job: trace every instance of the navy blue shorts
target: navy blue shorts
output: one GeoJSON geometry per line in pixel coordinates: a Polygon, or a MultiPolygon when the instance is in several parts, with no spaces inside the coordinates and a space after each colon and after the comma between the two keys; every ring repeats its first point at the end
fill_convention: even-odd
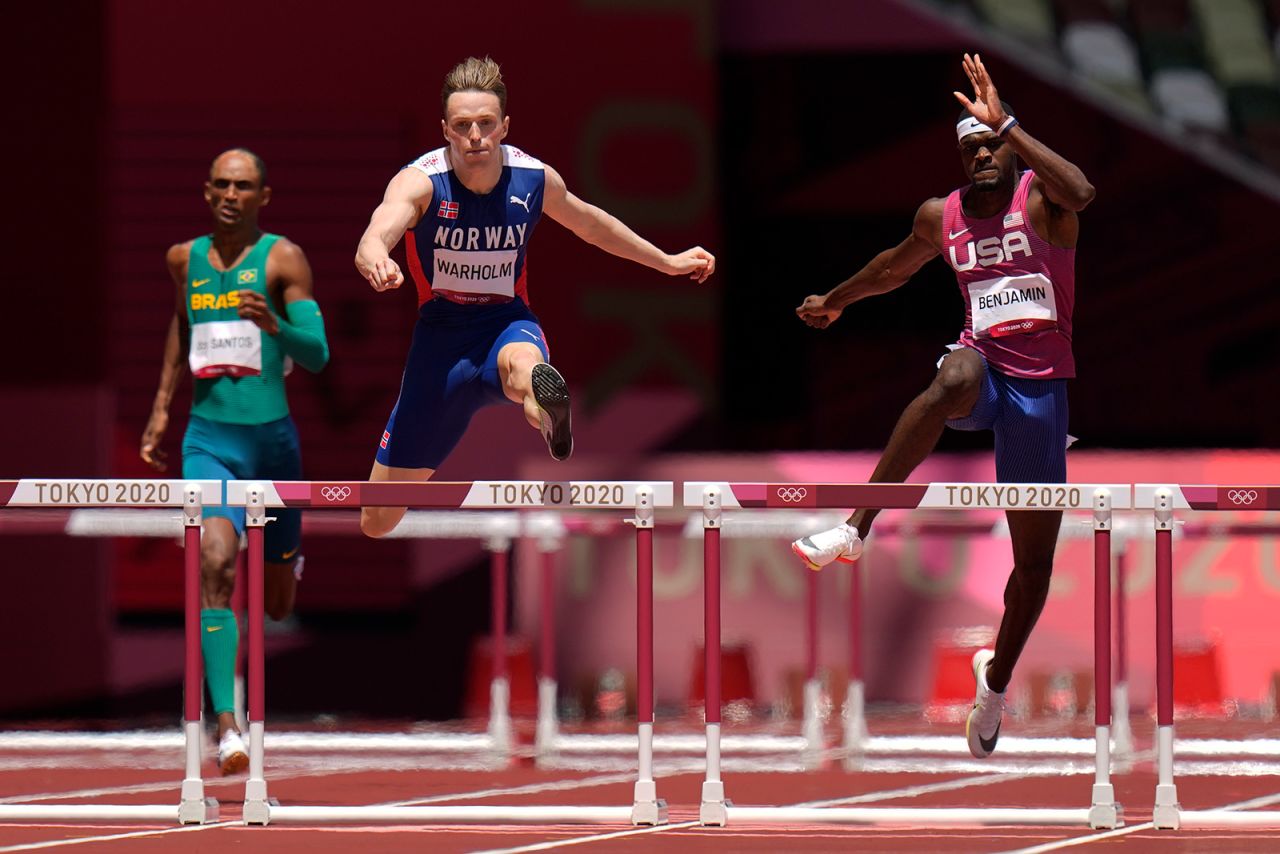
{"type": "MultiPolygon", "coordinates": [[[[182,443],[183,477],[187,479],[225,480],[302,480],[302,469],[297,429],[290,416],[258,426],[216,422],[192,414],[182,443]]],[[[266,526],[264,534],[264,561],[272,563],[288,563],[300,555],[301,535],[301,512],[295,509],[273,508],[268,515],[276,519],[266,526]]],[[[203,516],[227,518],[231,521],[238,537],[244,534],[245,508],[216,505],[203,507],[203,516]]]]}
{"type": "Polygon", "coordinates": [[[503,345],[519,341],[535,344],[549,361],[549,351],[537,318],[522,300],[495,305],[461,305],[435,298],[421,307],[403,377],[399,396],[379,445],[376,461],[390,467],[437,469],[460,441],[474,413],[483,407],[511,401],[504,394],[496,358],[503,345]]]}
{"type": "Polygon", "coordinates": [[[985,371],[978,400],[968,417],[948,421],[947,426],[961,431],[992,430],[995,435],[996,480],[1002,483],[1066,483],[1066,462],[1068,409],[1066,379],[1033,379],[1008,376],[990,368],[984,361],[985,371]]]}

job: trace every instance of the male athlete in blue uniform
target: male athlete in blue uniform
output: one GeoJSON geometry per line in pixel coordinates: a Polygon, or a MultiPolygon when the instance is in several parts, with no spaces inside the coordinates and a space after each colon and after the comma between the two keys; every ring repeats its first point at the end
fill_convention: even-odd
{"type": "MultiPolygon", "coordinates": [[[[258,229],[258,212],[272,197],[262,160],[245,149],[231,149],[215,159],[203,192],[213,215],[213,233],[170,247],[166,261],[177,292],[176,310],[169,325],[159,386],[141,444],[141,458],[159,471],[167,468],[161,443],[168,426],[170,401],[187,364],[194,377],[193,405],[182,447],[184,478],[298,480],[302,475],[297,431],[287,409],[284,378],[293,361],[314,372],[326,365],[328,350],[321,314],[313,296],[312,274],[301,248],[287,239],[258,229]]],[[[218,720],[218,762],[224,774],[239,772],[248,764],[248,754],[235,722],[233,698],[238,629],[230,603],[245,513],[244,508],[205,506],[201,545],[202,601],[202,650],[211,703],[218,720]]],[[[265,612],[275,620],[285,619],[293,609],[297,573],[301,573],[301,517],[297,510],[279,510],[265,532],[265,612]]]]}
{"type": "MultiPolygon", "coordinates": [[[[606,251],[670,275],[686,275],[700,283],[714,272],[715,256],[698,246],[674,256],[664,253],[610,214],[573,196],[556,170],[501,142],[507,136],[506,91],[498,64],[490,59],[467,58],[447,75],[442,92],[444,146],[421,156],[392,179],[359,244],[355,265],[377,292],[399,287],[405,277],[389,252],[404,236],[410,268],[419,292],[419,315],[397,403],[381,438],[370,481],[428,480],[461,438],[473,413],[483,406],[508,400],[522,405],[528,423],[541,430],[554,459],[565,460],[572,451],[569,395],[563,378],[550,363],[545,337],[527,302],[526,249],[534,229],[544,212],[582,239],[606,251]]],[[[393,530],[406,508],[363,508],[361,530],[375,538],[393,530]]]]}

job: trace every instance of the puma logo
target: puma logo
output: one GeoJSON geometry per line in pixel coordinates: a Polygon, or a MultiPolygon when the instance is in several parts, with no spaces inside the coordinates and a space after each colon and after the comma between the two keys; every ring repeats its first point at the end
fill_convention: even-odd
{"type": "Polygon", "coordinates": [[[510,203],[523,206],[527,213],[531,213],[529,206],[529,200],[532,194],[533,193],[528,193],[523,200],[514,195],[510,195],[510,203]]]}

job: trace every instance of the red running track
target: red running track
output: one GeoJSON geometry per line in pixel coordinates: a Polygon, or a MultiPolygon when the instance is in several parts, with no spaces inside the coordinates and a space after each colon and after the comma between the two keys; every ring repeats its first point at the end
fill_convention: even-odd
{"type": "MultiPolygon", "coordinates": [[[[223,779],[206,766],[207,793],[222,802],[221,823],[191,828],[154,825],[0,824],[0,851],[64,849],[91,852],[345,852],[358,848],[382,852],[515,850],[648,851],[675,846],[682,851],[1014,851],[1042,846],[1036,850],[1239,851],[1280,851],[1280,831],[1156,831],[1142,825],[1149,819],[1156,777],[1149,760],[1140,758],[1133,770],[1114,775],[1118,799],[1125,807],[1126,828],[1109,832],[1056,828],[874,828],[827,825],[756,826],[738,821],[725,828],[701,828],[696,823],[703,771],[698,760],[658,760],[658,792],[671,803],[671,824],[657,828],[619,826],[359,825],[245,827],[237,822],[245,777],[223,779]]],[[[526,759],[497,770],[443,766],[440,758],[293,754],[267,758],[271,795],[286,804],[629,805],[635,772],[626,768],[593,771],[540,769],[526,759]]],[[[1051,761],[948,764],[942,760],[890,772],[850,772],[834,761],[815,771],[795,773],[775,770],[786,762],[759,762],[750,772],[725,761],[726,794],[738,805],[779,805],[839,801],[841,805],[925,807],[1079,807],[1087,797],[1090,778],[1086,762],[1076,774],[1051,761]]],[[[128,755],[6,752],[0,755],[0,803],[14,803],[40,792],[39,803],[176,803],[180,776],[170,750],[128,755]]],[[[1215,808],[1271,796],[1280,803],[1280,763],[1268,767],[1255,761],[1235,775],[1179,773],[1179,795],[1184,808],[1215,808]]],[[[1268,728],[1259,724],[1210,722],[1179,724],[1185,735],[1245,736],[1265,734],[1268,728]]],[[[1139,732],[1140,749],[1150,741],[1149,724],[1139,732]]],[[[872,727],[881,732],[900,727],[879,721],[872,727]]]]}

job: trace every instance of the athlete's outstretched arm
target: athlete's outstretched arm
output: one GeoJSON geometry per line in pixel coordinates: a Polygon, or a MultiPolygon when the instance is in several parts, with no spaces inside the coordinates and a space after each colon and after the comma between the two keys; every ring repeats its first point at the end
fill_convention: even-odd
{"type": "Polygon", "coordinates": [[[578,198],[568,191],[561,176],[549,166],[544,166],[546,175],[543,202],[544,212],[583,240],[612,254],[670,275],[686,275],[698,282],[704,282],[715,271],[715,257],[699,245],[676,255],[669,255],[638,235],[622,222],[607,212],[578,198]]]}
{"type": "Polygon", "coordinates": [[[141,440],[140,457],[157,472],[167,469],[167,454],[160,446],[168,426],[170,405],[178,383],[182,375],[189,335],[185,306],[185,287],[190,243],[173,245],[167,252],[166,262],[171,279],[176,288],[175,311],[170,321],[166,336],[160,378],[152,409],[141,440]]]}
{"type": "Polygon", "coordinates": [[[355,259],[356,268],[377,292],[397,288],[404,282],[404,276],[398,265],[389,254],[402,238],[407,230],[415,225],[430,203],[433,192],[431,179],[415,168],[404,168],[392,179],[385,192],[383,200],[373,213],[370,223],[359,242],[355,259]]]}
{"type": "Polygon", "coordinates": [[[940,253],[942,219],[944,200],[935,198],[927,201],[919,208],[914,220],[912,233],[899,245],[880,253],[858,272],[825,294],[808,296],[796,310],[797,315],[807,324],[815,328],[825,328],[839,318],[844,308],[861,299],[891,291],[903,285],[926,263],[940,253]]]}
{"type": "MultiPolygon", "coordinates": [[[[1019,125],[1014,125],[1003,138],[1034,172],[1050,202],[1066,210],[1076,212],[1083,210],[1095,197],[1096,190],[1079,168],[1034,138],[1019,125]]],[[[1004,111],[997,92],[979,55],[964,54],[964,69],[974,88],[975,95],[973,101],[959,92],[953,93],[962,105],[976,118],[997,132],[1008,118],[1004,111]]]]}

